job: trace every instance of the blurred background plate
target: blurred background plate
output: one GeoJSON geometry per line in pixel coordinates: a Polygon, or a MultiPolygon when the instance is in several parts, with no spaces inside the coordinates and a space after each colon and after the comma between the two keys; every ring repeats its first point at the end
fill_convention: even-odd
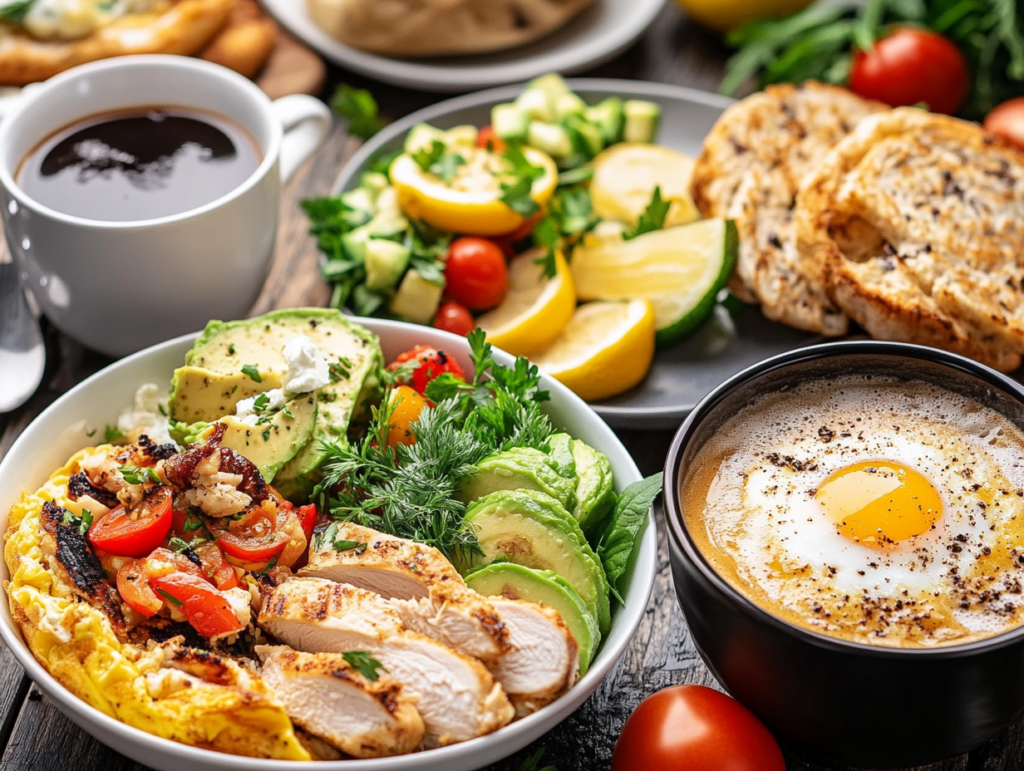
{"type": "MultiPolygon", "coordinates": [[[[768,357],[803,346],[821,342],[821,338],[766,320],[757,307],[733,303],[730,310],[719,304],[710,319],[683,341],[657,352],[650,374],[638,387],[615,398],[590,405],[612,426],[639,429],[674,429],[707,393],[729,377],[768,357]]],[[[678,86],[644,82],[602,79],[570,79],[569,86],[591,105],[613,94],[657,102],[663,110],[658,143],[694,157],[699,154],[703,139],[732,99],[678,86]]],[[[489,125],[491,108],[496,104],[512,101],[522,90],[521,84],[467,95],[433,105],[389,125],[359,150],[344,168],[334,187],[335,194],[356,186],[364,165],[379,150],[400,147],[409,128],[420,121],[445,129],[462,124],[489,125]]]]}
{"type": "Polygon", "coordinates": [[[459,92],[527,80],[547,72],[572,73],[607,61],[633,43],[652,22],[663,6],[665,0],[598,0],[559,30],[530,44],[488,54],[408,60],[391,58],[359,50],[338,42],[317,26],[308,15],[305,0],[262,0],[265,9],[293,33],[334,63],[351,70],[388,83],[435,92],[459,92]]]}

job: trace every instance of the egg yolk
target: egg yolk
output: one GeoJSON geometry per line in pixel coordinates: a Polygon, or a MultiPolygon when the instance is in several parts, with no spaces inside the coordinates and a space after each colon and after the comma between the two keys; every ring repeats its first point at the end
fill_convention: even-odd
{"type": "Polygon", "coordinates": [[[816,499],[836,525],[839,532],[850,539],[867,545],[880,547],[905,540],[928,531],[942,514],[942,500],[932,484],[919,472],[902,464],[890,461],[867,461],[848,466],[832,473],[818,489],[816,499]]]}

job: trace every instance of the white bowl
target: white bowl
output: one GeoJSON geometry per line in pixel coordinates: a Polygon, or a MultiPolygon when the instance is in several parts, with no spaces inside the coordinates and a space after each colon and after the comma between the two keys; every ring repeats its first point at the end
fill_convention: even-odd
{"type": "MultiPolygon", "coordinates": [[[[131,404],[137,386],[148,382],[169,383],[174,368],[181,365],[196,336],[188,335],[152,347],[117,362],[79,384],[54,403],[28,426],[0,464],[0,532],[6,532],[9,509],[23,491],[34,491],[76,451],[96,443],[86,433],[115,423],[120,412],[131,404]]],[[[518,751],[563,721],[590,696],[624,651],[644,615],[656,572],[656,532],[649,519],[638,551],[628,572],[624,606],[616,610],[611,631],[584,677],[562,697],[545,708],[490,735],[435,750],[386,759],[318,762],[317,768],[350,771],[468,771],[493,763],[518,751]]],[[[297,762],[261,760],[207,751],[166,740],[130,727],[96,710],[61,686],[33,657],[16,626],[5,598],[0,605],[0,634],[29,676],[62,712],[91,735],[135,761],[165,771],[188,768],[192,771],[264,771],[297,767],[297,762]]],[[[542,384],[551,394],[548,412],[555,424],[604,453],[613,467],[617,491],[642,478],[634,462],[612,430],[578,397],[558,382],[545,377],[542,384]]],[[[471,368],[465,339],[427,327],[376,319],[357,320],[380,337],[387,360],[419,343],[435,344],[453,353],[467,371],[471,368]]],[[[514,360],[498,350],[494,360],[507,366],[514,360]]],[[[7,565],[0,566],[0,579],[9,580],[7,565]]]]}

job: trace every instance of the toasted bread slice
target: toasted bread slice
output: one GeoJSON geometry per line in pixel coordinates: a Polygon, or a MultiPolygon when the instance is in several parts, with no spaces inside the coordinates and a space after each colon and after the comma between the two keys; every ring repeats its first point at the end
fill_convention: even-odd
{"type": "Polygon", "coordinates": [[[795,243],[792,226],[794,201],[802,180],[834,146],[866,116],[887,108],[879,103],[865,101],[844,89],[809,81],[801,86],[775,85],[728,108],[707,137],[693,173],[692,192],[695,203],[705,217],[735,218],[740,237],[740,252],[731,288],[742,299],[761,302],[765,316],[804,330],[833,336],[846,333],[848,320],[827,295],[822,284],[808,275],[795,243]]]}
{"type": "Polygon", "coordinates": [[[19,29],[7,27],[0,31],[0,85],[24,85],[43,80],[80,64],[123,55],[158,53],[192,55],[204,47],[226,23],[235,5],[235,0],[164,0],[148,12],[128,15],[84,38],[68,41],[38,41],[19,29]]]}
{"type": "Polygon", "coordinates": [[[1019,367],[1024,346],[1024,153],[985,133],[978,125],[906,107],[866,119],[826,157],[807,179],[798,196],[796,226],[799,250],[823,277],[836,304],[875,337],[926,344],[967,355],[1006,372],[1019,367]]]}

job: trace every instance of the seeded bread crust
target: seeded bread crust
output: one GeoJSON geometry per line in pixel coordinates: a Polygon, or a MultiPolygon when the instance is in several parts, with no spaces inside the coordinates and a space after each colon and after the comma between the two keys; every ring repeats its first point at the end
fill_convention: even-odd
{"type": "Polygon", "coordinates": [[[778,85],[747,98],[727,109],[709,134],[693,171],[692,196],[703,216],[735,218],[740,237],[739,257],[730,289],[747,302],[760,302],[766,317],[807,331],[833,336],[846,334],[848,320],[811,273],[797,247],[793,229],[794,204],[801,181],[864,117],[887,108],[879,103],[863,100],[844,89],[810,81],[800,86],[778,85]]]}
{"type": "Polygon", "coordinates": [[[165,0],[148,13],[128,15],[82,39],[71,41],[40,41],[19,30],[8,27],[0,30],[0,84],[20,86],[43,80],[78,65],[98,60],[132,54],[173,54],[192,55],[202,49],[222,29],[235,6],[235,0],[165,0]]]}
{"type": "Polygon", "coordinates": [[[975,124],[906,107],[865,119],[850,136],[836,146],[805,181],[796,204],[796,236],[799,250],[824,283],[834,303],[874,337],[929,345],[964,354],[1005,372],[1020,367],[1024,344],[1024,153],[989,135],[975,124]]]}

